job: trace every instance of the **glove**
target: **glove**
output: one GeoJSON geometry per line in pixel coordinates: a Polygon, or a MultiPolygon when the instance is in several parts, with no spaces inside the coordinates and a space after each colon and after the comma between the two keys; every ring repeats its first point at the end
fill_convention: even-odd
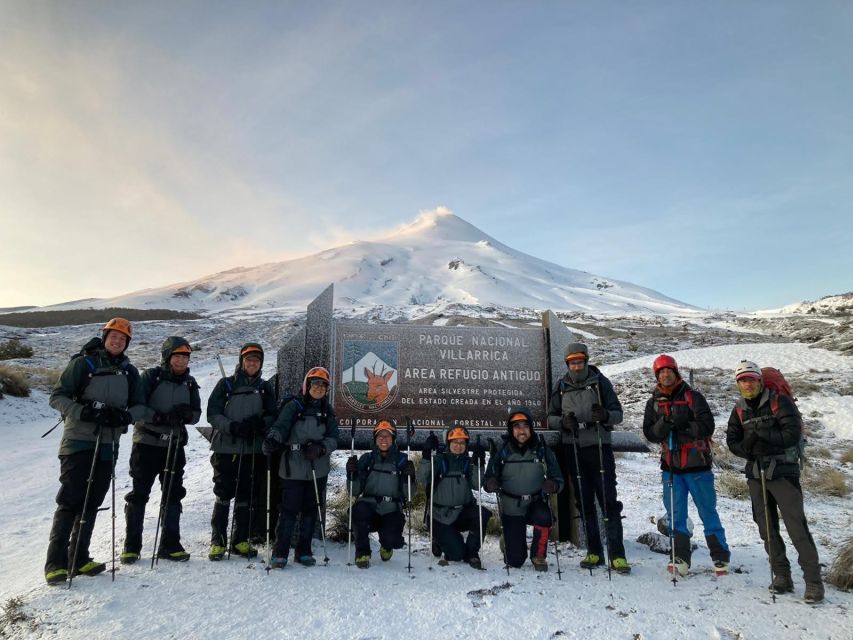
{"type": "Polygon", "coordinates": [[[182,425],[180,431],[180,438],[179,442],[180,446],[186,446],[188,442],[188,432],[185,426],[182,425]]]}
{"type": "Polygon", "coordinates": [[[326,448],[320,443],[313,441],[309,441],[307,444],[303,445],[301,450],[306,460],[313,461],[326,454],[326,448]]]}
{"type": "Polygon", "coordinates": [[[604,408],[597,404],[593,404],[591,408],[591,417],[593,421],[603,424],[607,423],[609,419],[609,412],[604,408]]]}
{"type": "Polygon", "coordinates": [[[193,420],[194,412],[191,406],[187,404],[178,404],[171,410],[177,422],[184,424],[188,424],[193,420]]]}
{"type": "Polygon", "coordinates": [[[671,417],[672,423],[675,429],[682,430],[686,430],[690,425],[690,417],[688,411],[675,411],[671,417]]]}
{"type": "Polygon", "coordinates": [[[153,417],[151,423],[156,426],[162,426],[170,424],[172,416],[171,413],[164,414],[156,411],[153,417]]]}
{"type": "Polygon", "coordinates": [[[439,442],[438,438],[434,433],[430,433],[430,435],[426,438],[423,450],[422,456],[424,460],[429,460],[431,457],[433,452],[439,448],[439,442]]]}
{"type": "Polygon", "coordinates": [[[253,415],[246,420],[250,425],[255,434],[260,435],[264,435],[267,429],[265,419],[260,415],[253,415]]]}
{"type": "Polygon", "coordinates": [[[744,451],[749,454],[754,454],[754,449],[759,440],[759,435],[757,431],[751,427],[744,427],[744,436],[741,443],[741,446],[744,451]]]}
{"type": "Polygon", "coordinates": [[[416,475],[414,463],[410,459],[404,467],[403,474],[414,481],[416,475]]]}
{"type": "Polygon", "coordinates": [[[279,451],[281,447],[280,436],[276,437],[277,432],[271,431],[269,435],[262,441],[262,453],[266,456],[270,456],[279,451]]]}
{"type": "Polygon", "coordinates": [[[248,421],[232,421],[229,426],[229,432],[232,436],[246,439],[252,436],[253,432],[253,429],[251,425],[248,421]]]}
{"type": "Polygon", "coordinates": [[[485,450],[483,447],[475,445],[472,449],[472,461],[476,464],[480,466],[481,468],[485,466],[485,450]]]}
{"type": "Polygon", "coordinates": [[[357,473],[357,461],[358,463],[357,456],[353,455],[348,458],[345,468],[347,475],[348,480],[354,480],[357,473]]]}
{"type": "Polygon", "coordinates": [[[673,421],[667,416],[663,416],[652,426],[652,430],[657,438],[661,441],[666,440],[673,427],[673,421]]]}
{"type": "Polygon", "coordinates": [[[102,416],[106,414],[103,424],[107,427],[115,429],[126,427],[134,421],[132,416],[128,411],[117,408],[107,407],[102,412],[102,416]]]}
{"type": "Polygon", "coordinates": [[[80,412],[80,420],[84,422],[91,422],[100,423],[102,416],[102,409],[96,408],[90,404],[85,404],[80,412]]]}
{"type": "Polygon", "coordinates": [[[497,479],[493,477],[491,477],[485,480],[484,489],[489,493],[494,493],[498,491],[499,487],[499,483],[497,479]]]}
{"type": "Polygon", "coordinates": [[[578,421],[573,412],[562,416],[561,421],[561,426],[562,430],[570,434],[576,434],[580,426],[578,421]]]}
{"type": "Polygon", "coordinates": [[[546,495],[556,494],[559,488],[558,483],[554,480],[549,478],[544,480],[542,487],[542,493],[546,495]]]}

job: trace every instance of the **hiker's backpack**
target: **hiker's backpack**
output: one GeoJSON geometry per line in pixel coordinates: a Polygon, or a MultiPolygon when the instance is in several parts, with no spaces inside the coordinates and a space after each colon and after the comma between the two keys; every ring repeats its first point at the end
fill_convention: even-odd
{"type": "MultiPolygon", "coordinates": [[[[99,375],[114,375],[114,371],[110,371],[98,372],[93,357],[97,352],[104,347],[102,339],[96,336],[91,339],[83,346],[79,352],[73,354],[69,359],[69,363],[79,358],[83,358],[88,370],[87,374],[80,381],[74,391],[74,396],[71,398],[76,402],[80,402],[86,389],[94,376],[99,375]]],[[[125,358],[122,364],[122,371],[126,372],[129,361],[125,358]]]]}
{"type": "MultiPolygon", "coordinates": [[[[779,410],[778,396],[782,395],[787,396],[791,401],[800,429],[800,438],[797,444],[786,449],[784,454],[775,456],[778,461],[791,463],[796,461],[802,470],[805,460],[805,434],[802,416],[796,404],[797,400],[790,385],[780,370],[772,367],[764,367],[761,369],[763,385],[775,393],[771,395],[770,402],[771,413],[775,418],[778,414],[779,410]]],[[[744,412],[739,403],[735,410],[742,425],[744,422],[744,412]]]]}
{"type": "MultiPolygon", "coordinates": [[[[502,473],[503,467],[510,453],[508,442],[504,442],[496,454],[495,477],[499,479],[502,477],[502,473]]],[[[533,436],[537,438],[536,455],[536,462],[542,465],[544,470],[546,465],[545,458],[545,444],[543,439],[537,434],[533,436]]]]}
{"type": "MultiPolygon", "coordinates": [[[[661,442],[662,456],[665,463],[668,467],[684,470],[704,467],[712,463],[712,437],[702,437],[686,443],[677,444],[679,455],[677,464],[672,465],[672,452],[666,439],[661,442]]],[[[685,391],[683,400],[672,401],[664,398],[658,398],[656,403],[659,413],[671,417],[671,406],[686,405],[695,417],[693,389],[688,387],[685,391]]]]}

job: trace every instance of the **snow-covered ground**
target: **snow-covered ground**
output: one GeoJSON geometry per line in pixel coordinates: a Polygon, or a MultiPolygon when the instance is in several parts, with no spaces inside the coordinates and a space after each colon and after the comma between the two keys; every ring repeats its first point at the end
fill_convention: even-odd
{"type": "MultiPolygon", "coordinates": [[[[853,639],[849,615],[853,595],[828,588],[824,605],[813,607],[801,603],[803,584],[791,548],[796,594],[778,597],[774,605],[766,589],[770,572],[747,501],[720,497],[720,511],[732,551],[732,575],[713,578],[697,514],[691,513],[699,534],[691,575],[673,586],[664,570],[666,558],[635,541],[639,535],[655,530],[651,520],[662,512],[657,457],[647,454],[627,454],[617,459],[628,558],[635,568],[629,577],[579,570],[580,551],[561,543],[562,580],[558,580],[553,561],[548,574],[535,573],[529,564],[506,575],[496,538],[488,538],[483,555],[486,570],[478,573],[464,565],[436,566],[425,537],[413,539],[413,572],[407,574],[405,549],[387,563],[378,562],[366,571],[347,566],[346,544],[328,543],[329,567],[291,567],[266,574],[262,563],[235,559],[214,563],[206,559],[213,484],[206,442],[195,432],[189,441],[183,525],[184,543],[193,556],[188,564],[161,563],[152,571],[145,562],[119,569],[112,584],[109,573],[93,578],[78,577],[70,589],[45,586],[42,568],[58,483],[58,430],[44,439],[38,437],[57,421],[42,391],[29,398],[0,400],[0,424],[4,445],[0,458],[0,602],[17,596],[33,624],[21,623],[6,631],[13,637],[104,638],[509,638],[779,638],[853,639]]],[[[765,343],[691,349],[674,353],[682,367],[730,369],[746,356],[789,372],[832,369],[853,379],[853,359],[801,345],[765,343]]],[[[807,512],[823,563],[828,565],[851,526],[851,498],[807,496],[807,512]]],[[[835,432],[837,445],[852,445],[853,406],[850,396],[811,395],[800,403],[821,403],[827,428],[835,432]]],[[[129,438],[125,437],[117,470],[116,499],[116,543],[119,548],[123,539],[122,497],[129,489],[129,438]]],[[[194,356],[193,371],[202,386],[203,403],[220,373],[208,351],[203,359],[194,356]]],[[[100,514],[92,545],[94,557],[106,561],[111,549],[109,510],[100,514]]],[[[616,376],[649,367],[649,356],[608,365],[605,373],[616,376]]],[[[150,553],[158,507],[156,488],[147,512],[144,553],[150,553]]],[[[335,472],[331,487],[340,487],[343,479],[335,472]]],[[[716,415],[720,431],[728,415],[716,415]]],[[[626,416],[626,422],[639,422],[641,416],[626,416]]],[[[319,540],[314,553],[322,554],[319,540]]]]}

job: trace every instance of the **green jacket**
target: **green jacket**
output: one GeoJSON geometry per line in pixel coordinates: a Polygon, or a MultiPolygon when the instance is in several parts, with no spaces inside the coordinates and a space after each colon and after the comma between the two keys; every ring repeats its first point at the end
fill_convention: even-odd
{"type": "Polygon", "coordinates": [[[283,408],[271,429],[278,431],[284,444],[278,473],[282,479],[312,480],[312,462],[306,459],[302,453],[302,447],[310,442],[320,443],[327,451],[313,462],[313,468],[317,478],[325,477],[329,474],[331,453],[337,448],[339,432],[337,420],[332,409],[325,400],[320,402],[304,396],[300,399],[292,399],[283,408]]]}
{"type": "MultiPolygon", "coordinates": [[[[382,516],[402,509],[403,501],[407,495],[408,487],[403,472],[408,460],[407,455],[399,451],[395,442],[389,450],[384,458],[375,446],[371,452],[363,454],[359,459],[355,478],[352,484],[352,496],[358,496],[358,501],[370,502],[377,505],[376,513],[382,516]]],[[[416,489],[412,485],[412,493],[416,489]]]]}
{"type": "MultiPolygon", "coordinates": [[[[432,502],[435,521],[445,524],[452,524],[459,516],[464,506],[474,501],[472,492],[479,489],[479,483],[477,465],[473,463],[468,453],[456,455],[446,451],[432,455],[431,461],[421,460],[418,470],[418,481],[424,485],[429,496],[430,486],[435,487],[432,502]],[[433,474],[435,478],[434,484],[430,485],[433,474]]],[[[480,476],[486,470],[482,468],[480,476]]]]}
{"type": "Polygon", "coordinates": [[[195,424],[200,420],[201,410],[199,387],[195,379],[189,373],[189,369],[183,376],[175,376],[167,364],[149,369],[143,372],[141,378],[142,387],[147,409],[144,420],[136,423],[133,435],[133,442],[166,448],[168,444],[168,437],[174,428],[180,438],[182,430],[166,424],[157,426],[152,422],[156,413],[167,414],[177,406],[183,404],[189,405],[193,411],[190,424],[195,424]]]}
{"type": "Polygon", "coordinates": [[[259,415],[263,417],[267,428],[272,425],[275,418],[276,400],[274,391],[270,383],[259,375],[251,379],[241,370],[229,377],[220,379],[211,393],[207,407],[207,420],[213,428],[210,449],[216,453],[241,454],[261,453],[262,434],[246,439],[238,438],[230,434],[230,423],[244,420],[254,415],[259,415]]]}
{"type": "Polygon", "coordinates": [[[504,436],[503,445],[491,455],[484,477],[484,481],[490,478],[497,478],[500,486],[500,504],[503,514],[511,516],[525,516],[532,501],[543,500],[542,487],[545,479],[554,479],[558,485],[558,491],[563,489],[564,481],[558,463],[554,454],[535,433],[532,445],[520,447],[513,438],[504,436]]]}
{"type": "MultiPolygon", "coordinates": [[[[558,382],[551,396],[548,423],[550,429],[560,429],[562,416],[573,412],[580,424],[576,440],[579,447],[597,446],[600,434],[602,444],[612,444],[611,430],[623,420],[623,410],[611,382],[595,366],[589,365],[589,372],[586,379],[578,383],[573,382],[568,373],[558,382]],[[593,404],[598,404],[608,411],[609,419],[604,423],[593,422],[590,415],[593,404]]],[[[562,430],[562,443],[573,444],[575,437],[562,430]]]]}
{"type": "MultiPolygon", "coordinates": [[[[146,413],[139,372],[129,361],[124,354],[116,358],[111,357],[105,349],[99,348],[92,354],[73,358],[67,365],[49,398],[49,405],[63,414],[64,428],[58,455],[67,455],[81,451],[94,449],[98,429],[95,423],[82,421],[79,416],[87,403],[99,402],[111,407],[128,411],[135,420],[141,420],[146,413]]],[[[122,433],[128,432],[126,427],[120,429],[106,428],[102,430],[101,443],[110,446],[102,447],[103,457],[111,456],[113,440],[117,443],[122,433]]]]}

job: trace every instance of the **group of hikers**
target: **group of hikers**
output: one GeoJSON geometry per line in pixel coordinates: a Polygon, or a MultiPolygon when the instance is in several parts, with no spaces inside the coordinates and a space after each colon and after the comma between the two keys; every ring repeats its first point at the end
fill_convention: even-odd
{"type": "MultiPolygon", "coordinates": [[[[179,541],[187,428],[201,418],[200,388],[188,370],[192,348],[186,339],[173,336],[163,341],[160,365],[139,373],[124,354],[132,338],[131,322],[116,317],[70,361],[50,397],[50,405],[63,415],[64,429],[59,451],[60,483],[45,565],[45,580],[51,585],[104,572],[106,565],[92,559],[89,549],[95,518],[114,477],[119,438],[133,424],[130,470],[132,489],[125,497],[125,541],[119,560],[130,565],[140,559],[145,510],[155,478],[161,482],[162,496],[155,541],[156,558],[183,563],[190,557],[179,541]]],[[[554,452],[537,432],[528,407],[509,407],[505,434],[489,455],[460,423],[448,425],[442,443],[433,432],[426,440],[418,469],[398,444],[395,421],[380,417],[373,427],[373,450],[347,459],[345,470],[350,499],[350,532],[355,538],[355,565],[365,570],[371,563],[370,532],[377,532],[382,562],[405,546],[406,513],[418,481],[427,488],[431,550],[441,563],[464,562],[479,570],[483,533],[493,515],[474,494],[483,490],[496,495],[504,565],[520,568],[528,557],[537,571],[547,571],[547,546],[554,520],[549,498],[563,490],[566,483],[554,452]]],[[[331,375],[321,366],[308,369],[300,389],[279,406],[274,386],[262,377],[264,351],[259,343],[242,345],[234,374],[219,379],[207,404],[214,491],[209,559],[216,562],[227,554],[255,558],[259,528],[253,517],[267,469],[274,469],[277,499],[270,499],[266,512],[278,513],[271,544],[268,524],[269,568],[284,569],[294,543],[293,561],[305,566],[315,565],[312,544],[331,467],[330,456],[339,444],[339,425],[328,399],[331,375]]],[[[743,459],[756,523],[770,561],[772,593],[793,592],[791,569],[779,528],[779,513],[798,554],[805,581],[805,602],[818,603],[824,598],[818,554],[805,517],[800,481],[801,418],[791,396],[754,363],[742,360],[734,371],[739,397],[727,422],[726,439],[730,451],[743,459]]],[[[623,419],[623,409],[611,382],[590,362],[587,345],[571,342],[564,352],[567,371],[552,390],[547,426],[559,432],[588,550],[580,565],[587,569],[603,566],[622,575],[632,568],[626,557],[611,432],[623,419]],[[603,540],[597,508],[604,524],[603,540]]],[[[657,526],[672,542],[667,569],[675,578],[689,574],[692,559],[692,528],[686,503],[690,495],[701,518],[715,576],[729,572],[730,551],[716,505],[711,444],[715,421],[706,399],[683,379],[675,359],[663,354],[652,362],[656,384],[644,410],[643,433],[650,442],[660,444],[662,495],[666,515],[657,526]]]]}

